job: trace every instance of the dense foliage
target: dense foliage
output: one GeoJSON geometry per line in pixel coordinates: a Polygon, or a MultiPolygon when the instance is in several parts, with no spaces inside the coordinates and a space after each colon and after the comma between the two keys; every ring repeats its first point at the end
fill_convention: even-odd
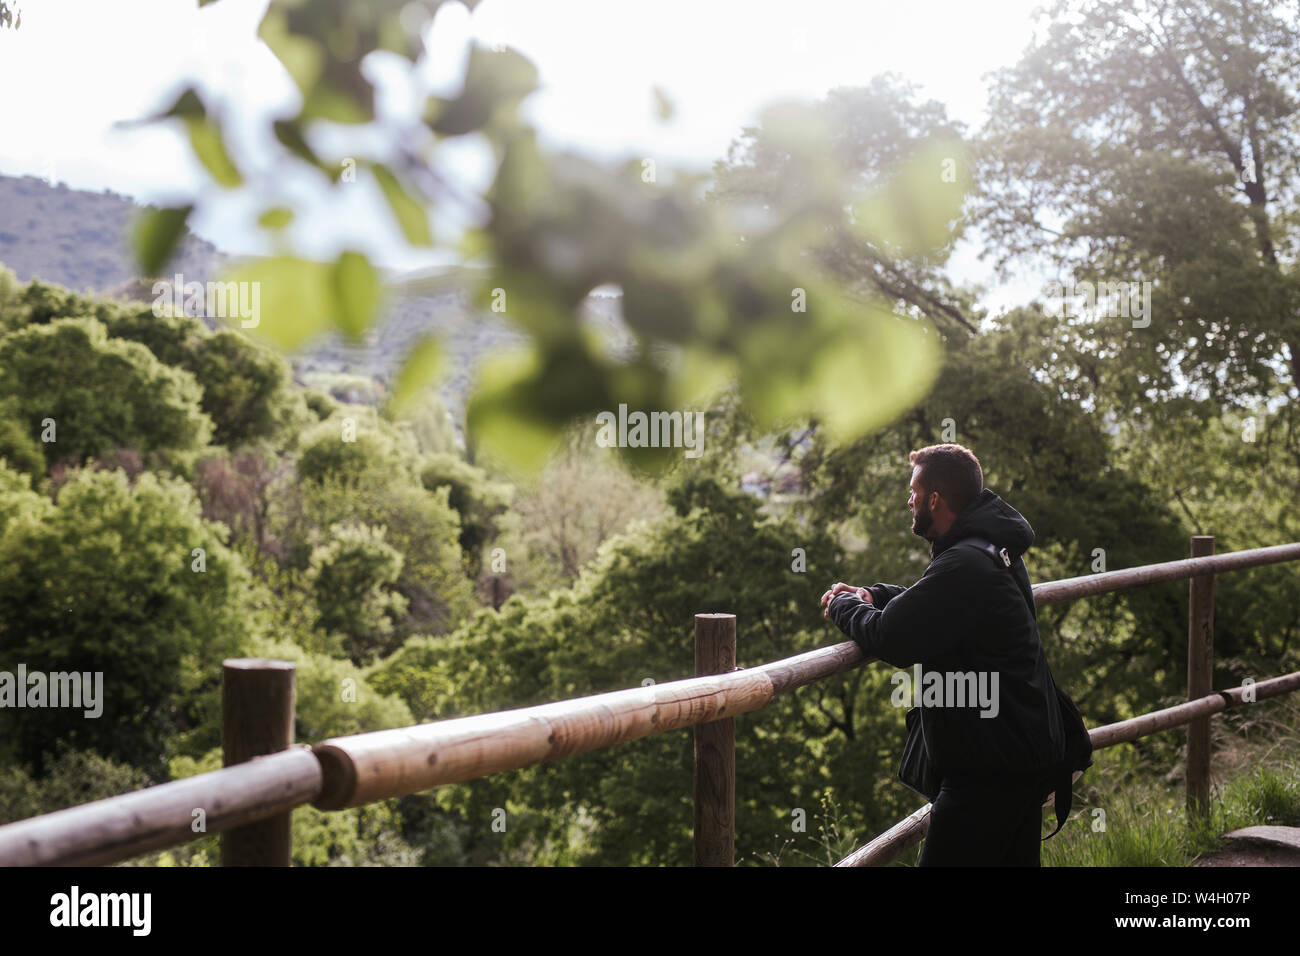
{"type": "MultiPolygon", "coordinates": [[[[1189,534],[1215,534],[1220,552],[1300,540],[1299,299],[1295,262],[1298,123],[1294,5],[1205,0],[1177,6],[1093,0],[1061,4],[1021,62],[994,78],[988,127],[971,135],[894,76],[835,92],[813,106],[774,108],[737,140],[701,197],[695,181],[548,155],[516,111],[537,80],[518,52],[473,49],[462,95],[428,103],[424,146],[482,131],[498,160],[486,221],[463,250],[486,259],[479,306],[504,289],[507,315],[529,338],[523,356],[494,356],[468,403],[468,444],[459,443],[444,406],[427,388],[439,350],[419,344],[382,403],[297,385],[289,359],[241,329],[0,273],[0,669],[102,673],[104,711],[0,709],[0,820],[14,819],[218,767],[220,660],[253,654],[296,661],[299,741],[523,706],[690,676],[695,613],[735,612],[742,666],[764,663],[843,639],[822,618],[817,598],[831,581],[911,583],[929,560],[906,509],[910,449],[955,440],[979,454],[987,482],[1034,525],[1030,575],[1037,582],[1184,557],[1189,534]],[[997,316],[982,314],[976,289],[953,287],[944,269],[957,236],[974,233],[1000,264],[1040,270],[1043,279],[1152,284],[1150,324],[1095,310],[1064,315],[1037,297],[997,316]],[[668,410],[703,408],[705,453],[601,447],[594,415],[622,404],[668,410]],[[588,292],[616,282],[631,346],[620,352],[575,320],[588,292]]],[[[671,733],[339,814],[295,814],[295,861],[301,864],[687,864],[691,857],[691,734],[671,733]]],[[[904,727],[886,665],[872,665],[784,696],[737,721],[737,848],[741,863],[826,861],[817,822],[831,794],[840,801],[837,825],[867,838],[915,808],[918,798],[893,781],[904,727]]],[[[1050,666],[1094,726],[1171,703],[1186,691],[1186,585],[1178,582],[1043,609],[1038,618],[1050,666]]],[[[373,116],[373,91],[359,64],[376,47],[416,64],[424,46],[407,32],[438,3],[354,3],[344,62],[331,0],[270,4],[261,33],[304,93],[298,113],[273,127],[286,156],[339,180],[339,157],[318,154],[305,131],[321,121],[346,129],[373,116]]],[[[1217,579],[1216,688],[1297,669],[1300,597],[1293,570],[1276,566],[1217,579]]],[[[361,337],[381,299],[378,275],[357,252],[329,264],[281,256],[248,268],[266,286],[264,337],[290,347],[332,328],[361,337]]],[[[411,243],[427,241],[430,200],[415,187],[422,158],[380,137],[363,166],[411,243]]],[[[219,113],[190,90],[170,110],[216,182],[235,190],[250,176],[222,146],[219,113]]],[[[142,260],[158,272],[191,209],[154,213],[137,237],[142,260]]],[[[1176,735],[1155,735],[1112,755],[1121,770],[1145,754],[1167,767],[1181,759],[1176,735]]],[[[150,859],[171,865],[213,862],[208,838],[150,859]]]]}

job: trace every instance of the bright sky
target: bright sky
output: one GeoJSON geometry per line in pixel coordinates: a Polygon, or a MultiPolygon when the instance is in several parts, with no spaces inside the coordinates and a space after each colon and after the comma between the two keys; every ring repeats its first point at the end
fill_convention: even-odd
{"type": "MultiPolygon", "coordinates": [[[[879,72],[896,71],[921,86],[922,95],[946,103],[952,116],[975,127],[983,120],[986,72],[1014,62],[1032,37],[1031,12],[1042,0],[915,0],[905,3],[847,0],[665,0],[645,5],[613,0],[484,0],[472,15],[458,3],[443,8],[434,24],[430,79],[439,93],[456,89],[468,37],[512,46],[527,54],[540,69],[543,88],[529,103],[529,113],[549,143],[608,157],[633,155],[709,168],[766,103],[789,96],[817,100],[833,87],[863,85],[879,72]],[[652,88],[663,87],[677,109],[672,123],[662,124],[654,116],[652,88]]],[[[196,79],[240,104],[230,144],[242,161],[260,154],[256,117],[281,111],[297,97],[288,77],[254,33],[268,0],[221,0],[200,10],[195,0],[20,0],[22,29],[0,31],[0,173],[50,176],[75,188],[108,189],[147,201],[162,201],[182,195],[204,181],[179,133],[165,127],[123,130],[113,125],[167,106],[184,80],[196,79]]],[[[376,213],[376,197],[359,188],[343,202],[322,204],[297,224],[294,239],[323,254],[352,243],[393,268],[415,268],[422,260],[402,254],[396,233],[376,213]]],[[[228,252],[268,252],[260,232],[247,226],[262,204],[251,196],[195,223],[196,231],[228,252]]],[[[967,247],[960,250],[951,270],[959,280],[982,280],[986,271],[967,247]]],[[[468,142],[454,167],[471,180],[484,175],[483,154],[468,142]]]]}

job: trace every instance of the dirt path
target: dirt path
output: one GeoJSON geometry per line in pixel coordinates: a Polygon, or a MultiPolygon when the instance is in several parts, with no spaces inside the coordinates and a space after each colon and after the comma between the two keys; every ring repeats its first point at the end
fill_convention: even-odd
{"type": "Polygon", "coordinates": [[[1223,838],[1228,844],[1223,850],[1197,859],[1192,865],[1199,867],[1266,866],[1289,867],[1300,866],[1300,827],[1255,826],[1225,834],[1223,838]]]}

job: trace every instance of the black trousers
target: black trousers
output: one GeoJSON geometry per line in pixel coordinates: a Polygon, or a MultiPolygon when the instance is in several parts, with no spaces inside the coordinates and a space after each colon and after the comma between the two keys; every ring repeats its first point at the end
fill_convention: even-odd
{"type": "Polygon", "coordinates": [[[1042,792],[1033,781],[1018,778],[963,775],[948,775],[943,780],[940,793],[933,803],[919,866],[1039,866],[1042,830],[1042,792]]]}

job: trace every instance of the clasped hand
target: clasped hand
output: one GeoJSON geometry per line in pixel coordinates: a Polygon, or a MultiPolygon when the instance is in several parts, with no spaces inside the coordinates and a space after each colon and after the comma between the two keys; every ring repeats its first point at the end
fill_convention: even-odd
{"type": "Polygon", "coordinates": [[[861,599],[869,603],[873,603],[869,590],[865,587],[857,587],[842,583],[836,583],[823,594],[821,600],[821,605],[824,609],[823,618],[829,618],[829,603],[836,595],[846,592],[854,593],[861,599]]]}

